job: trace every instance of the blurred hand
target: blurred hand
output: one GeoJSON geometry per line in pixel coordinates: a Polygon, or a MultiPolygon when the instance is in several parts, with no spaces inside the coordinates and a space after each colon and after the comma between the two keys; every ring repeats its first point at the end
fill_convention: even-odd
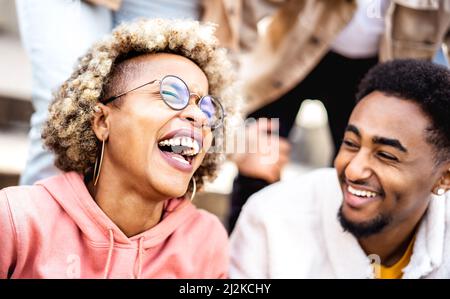
{"type": "Polygon", "coordinates": [[[246,140],[247,148],[245,153],[239,153],[235,155],[233,159],[237,166],[240,173],[246,176],[265,180],[269,183],[273,183],[280,180],[281,172],[284,166],[289,160],[290,145],[286,139],[273,132],[278,132],[278,122],[267,120],[269,119],[259,119],[258,121],[251,124],[247,127],[245,136],[246,140]]]}

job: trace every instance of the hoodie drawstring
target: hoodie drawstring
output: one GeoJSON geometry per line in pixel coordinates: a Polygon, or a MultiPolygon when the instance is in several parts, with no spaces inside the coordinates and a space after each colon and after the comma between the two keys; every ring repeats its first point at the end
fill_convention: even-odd
{"type": "Polygon", "coordinates": [[[109,246],[107,259],[104,272],[104,279],[108,278],[111,262],[113,250],[114,240],[113,231],[110,227],[110,229],[108,229],[109,235],[109,246]]]}
{"type": "Polygon", "coordinates": [[[139,279],[141,277],[142,267],[142,261],[143,247],[143,243],[144,237],[140,237],[138,243],[138,257],[137,261],[138,261],[137,273],[135,273],[135,278],[139,279]]]}
{"type": "MultiPolygon", "coordinates": [[[[109,237],[109,246],[107,260],[105,265],[104,276],[103,278],[108,278],[108,275],[110,270],[113,251],[114,246],[114,242],[113,229],[108,229],[109,237]]],[[[137,272],[135,266],[135,274],[134,272],[135,278],[139,278],[141,277],[142,269],[143,249],[143,245],[144,237],[140,237],[138,241],[138,245],[137,272]]]]}

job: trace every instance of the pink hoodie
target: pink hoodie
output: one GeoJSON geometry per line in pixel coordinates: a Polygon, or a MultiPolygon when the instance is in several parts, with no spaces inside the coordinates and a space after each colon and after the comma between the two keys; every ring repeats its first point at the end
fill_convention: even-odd
{"type": "Polygon", "coordinates": [[[93,200],[84,184],[81,176],[72,171],[37,183],[33,186],[11,187],[0,190],[0,278],[223,278],[227,277],[228,261],[228,244],[226,231],[217,218],[208,212],[196,209],[188,200],[174,199],[166,201],[167,211],[160,223],[147,231],[129,238],[113,223],[93,200]]]}

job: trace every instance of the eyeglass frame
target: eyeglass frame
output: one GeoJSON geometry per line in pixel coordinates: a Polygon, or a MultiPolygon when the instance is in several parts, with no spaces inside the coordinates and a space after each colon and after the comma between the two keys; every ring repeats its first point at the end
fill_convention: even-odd
{"type": "Polygon", "coordinates": [[[163,101],[167,106],[173,110],[178,111],[184,110],[189,104],[189,100],[187,102],[185,106],[181,108],[175,108],[169,105],[162,95],[161,83],[165,78],[170,77],[174,77],[180,80],[186,87],[189,94],[189,99],[190,99],[193,94],[197,99],[196,106],[203,98],[208,97],[212,98],[218,105],[222,113],[222,119],[219,125],[209,127],[213,130],[218,128],[222,126],[226,115],[225,111],[220,101],[216,98],[211,95],[200,96],[196,93],[191,93],[188,86],[184,81],[184,80],[177,76],[173,75],[167,75],[160,79],[156,79],[138,86],[132,89],[122,93],[116,96],[112,96],[104,101],[99,101],[103,104],[106,105],[119,98],[127,94],[145,86],[150,85],[158,81],[159,81],[159,92],[161,96],[163,101]]]}

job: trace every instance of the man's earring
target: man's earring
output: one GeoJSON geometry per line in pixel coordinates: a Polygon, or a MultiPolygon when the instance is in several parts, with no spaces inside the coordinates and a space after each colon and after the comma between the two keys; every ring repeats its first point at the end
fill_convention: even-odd
{"type": "Polygon", "coordinates": [[[98,113],[102,112],[101,111],[100,107],[96,105],[96,107],[95,105],[93,109],[94,111],[94,112],[98,113]]]}

